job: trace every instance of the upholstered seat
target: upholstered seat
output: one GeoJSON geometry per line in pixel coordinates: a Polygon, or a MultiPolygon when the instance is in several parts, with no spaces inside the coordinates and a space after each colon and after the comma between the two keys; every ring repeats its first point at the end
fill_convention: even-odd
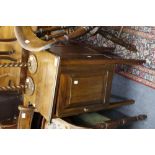
{"type": "Polygon", "coordinates": [[[0,121],[3,121],[8,119],[12,119],[13,117],[18,115],[18,105],[21,104],[21,95],[20,95],[16,93],[11,92],[9,93],[0,92],[0,121]]]}

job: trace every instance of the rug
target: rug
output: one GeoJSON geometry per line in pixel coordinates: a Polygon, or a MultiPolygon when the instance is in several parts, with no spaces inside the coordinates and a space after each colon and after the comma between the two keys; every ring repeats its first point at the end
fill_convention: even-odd
{"type": "MultiPolygon", "coordinates": [[[[116,44],[98,34],[91,36],[89,33],[84,36],[79,40],[82,41],[97,47],[115,47],[115,53],[124,58],[129,59],[133,58],[134,59],[142,59],[146,60],[146,63],[138,66],[136,65],[128,66],[130,65],[118,65],[116,72],[117,73],[132,80],[136,81],[150,87],[155,89],[155,27],[147,26],[124,26],[120,38],[127,42],[132,44],[136,46],[137,50],[137,52],[133,52],[126,49],[126,48],[116,44]]],[[[121,27],[117,26],[113,27],[114,26],[111,26],[107,27],[103,27],[101,28],[117,36],[121,27]]]]}

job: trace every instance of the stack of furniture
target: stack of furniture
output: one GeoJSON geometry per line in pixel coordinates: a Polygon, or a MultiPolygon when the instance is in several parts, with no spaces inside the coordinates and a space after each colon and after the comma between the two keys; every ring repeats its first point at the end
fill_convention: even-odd
{"type": "Polygon", "coordinates": [[[22,94],[22,104],[18,106],[19,112],[17,128],[21,129],[34,128],[53,128],[57,126],[64,128],[99,128],[103,129],[108,128],[117,128],[133,122],[146,119],[146,115],[128,116],[122,114],[121,117],[117,117],[119,114],[112,109],[135,103],[133,99],[119,99],[111,94],[112,81],[115,70],[116,64],[140,64],[146,62],[143,60],[127,59],[123,59],[114,54],[112,48],[95,48],[82,44],[83,45],[71,40],[86,33],[91,27],[84,27],[74,28],[70,31],[66,31],[66,27],[47,27],[41,32],[48,32],[48,37],[52,40],[44,41],[47,39],[41,40],[38,36],[38,31],[34,32],[30,27],[15,27],[15,36],[14,40],[7,40],[7,43],[3,40],[2,46],[5,47],[2,52],[5,54],[10,50],[15,52],[9,56],[9,60],[15,61],[19,64],[9,65],[2,61],[3,67],[0,75],[3,76],[5,70],[5,73],[11,75],[4,79],[7,81],[1,85],[0,89],[3,91],[11,91],[11,93],[15,92],[18,94],[22,94]],[[113,116],[113,110],[115,114],[113,116]]]}
{"type": "MultiPolygon", "coordinates": [[[[64,120],[69,117],[77,116],[84,113],[89,114],[93,112],[97,112],[103,110],[107,110],[134,103],[134,100],[128,99],[114,102],[110,102],[112,81],[115,68],[116,64],[140,64],[146,61],[141,60],[136,60],[132,59],[128,60],[120,58],[113,54],[109,50],[103,47],[102,52],[83,45],[81,46],[73,43],[69,43],[64,45],[60,44],[58,45],[52,46],[49,50],[30,54],[30,57],[35,57],[35,61],[37,62],[37,68],[35,72],[28,71],[27,77],[31,82],[34,88],[32,92],[24,94],[24,106],[20,108],[20,113],[19,128],[23,128],[22,124],[27,124],[26,128],[31,128],[32,123],[33,119],[35,113],[39,113],[43,118],[40,123],[42,128],[47,128],[48,124],[55,120],[64,120]],[[28,116],[26,120],[26,115],[28,116]]],[[[145,114],[138,116],[134,116],[134,118],[126,117],[117,122],[115,125],[107,125],[105,126],[99,125],[98,128],[115,128],[121,125],[124,125],[130,122],[135,121],[142,120],[146,118],[145,114]]],[[[93,127],[97,129],[97,126],[93,127]]]]}

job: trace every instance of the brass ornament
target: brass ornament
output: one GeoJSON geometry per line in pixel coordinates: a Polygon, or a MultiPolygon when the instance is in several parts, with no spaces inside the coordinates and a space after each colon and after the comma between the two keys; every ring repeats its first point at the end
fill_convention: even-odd
{"type": "Polygon", "coordinates": [[[37,60],[35,56],[34,55],[30,55],[28,59],[28,64],[30,64],[28,67],[29,72],[32,74],[36,73],[38,66],[37,60]]]}
{"type": "Polygon", "coordinates": [[[27,77],[26,79],[25,86],[26,86],[25,90],[25,94],[29,95],[33,95],[35,89],[35,85],[33,79],[31,77],[27,77]]]}

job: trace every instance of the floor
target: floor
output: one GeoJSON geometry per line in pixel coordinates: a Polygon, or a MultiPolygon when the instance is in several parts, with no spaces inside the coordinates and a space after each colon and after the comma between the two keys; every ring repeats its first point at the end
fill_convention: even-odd
{"type": "Polygon", "coordinates": [[[136,101],[135,104],[122,107],[118,109],[120,111],[130,116],[134,115],[143,114],[147,114],[148,118],[147,119],[143,121],[137,122],[130,126],[130,128],[143,129],[154,129],[155,127],[155,101],[154,103],[155,97],[155,90],[151,88],[136,82],[128,79],[117,74],[116,73],[113,80],[112,93],[112,94],[116,95],[133,99],[136,101]]]}
{"type": "Polygon", "coordinates": [[[136,82],[128,79],[117,74],[115,74],[113,81],[112,90],[112,94],[117,95],[123,97],[134,99],[136,101],[135,104],[118,108],[119,111],[122,112],[127,115],[131,116],[141,114],[147,114],[148,118],[146,120],[134,123],[133,124],[129,126],[129,128],[144,129],[154,129],[155,127],[155,104],[154,100],[155,96],[155,90],[151,88],[136,82]]]}

